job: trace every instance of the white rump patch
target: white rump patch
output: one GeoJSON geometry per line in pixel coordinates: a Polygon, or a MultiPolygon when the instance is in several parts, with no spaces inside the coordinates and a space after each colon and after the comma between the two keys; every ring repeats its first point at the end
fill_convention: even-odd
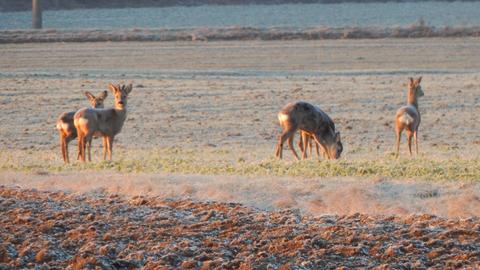
{"type": "Polygon", "coordinates": [[[74,122],[77,122],[74,124],[79,125],[80,125],[84,126],[88,124],[89,120],[88,122],[88,119],[84,118],[80,118],[74,122]]]}
{"type": "Polygon", "coordinates": [[[406,113],[404,113],[400,118],[400,122],[405,123],[403,124],[409,125],[414,122],[414,120],[411,116],[406,113]]]}
{"type": "Polygon", "coordinates": [[[69,127],[70,126],[66,123],[62,122],[60,125],[62,130],[67,130],[69,127]]]}
{"type": "Polygon", "coordinates": [[[290,117],[286,114],[280,113],[279,115],[278,113],[278,118],[280,122],[284,122],[288,120],[289,118],[290,117]]]}

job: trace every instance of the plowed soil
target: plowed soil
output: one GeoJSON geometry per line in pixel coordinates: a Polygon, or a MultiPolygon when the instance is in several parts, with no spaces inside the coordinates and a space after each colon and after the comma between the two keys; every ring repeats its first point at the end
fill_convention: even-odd
{"type": "Polygon", "coordinates": [[[480,224],[478,218],[455,220],[444,219],[429,215],[397,217],[393,216],[370,216],[358,214],[346,216],[304,216],[293,210],[268,212],[231,203],[197,202],[186,200],[163,200],[152,197],[135,197],[129,198],[101,193],[86,195],[78,195],[61,192],[44,192],[2,187],[0,191],[0,269],[20,268],[41,269],[168,269],[176,268],[191,269],[318,269],[372,267],[379,269],[424,269],[430,266],[439,269],[465,267],[480,267],[480,224]]]}

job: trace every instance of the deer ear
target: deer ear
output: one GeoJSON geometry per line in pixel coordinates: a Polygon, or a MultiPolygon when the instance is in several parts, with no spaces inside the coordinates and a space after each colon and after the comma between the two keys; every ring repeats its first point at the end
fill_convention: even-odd
{"type": "Polygon", "coordinates": [[[414,80],[411,76],[409,79],[409,82],[410,80],[409,84],[412,85],[414,84],[414,80]]]}
{"type": "Polygon", "coordinates": [[[96,99],[95,98],[95,96],[88,91],[85,91],[84,93],[87,98],[87,99],[92,100],[96,99]]]}
{"type": "Polygon", "coordinates": [[[107,95],[108,97],[108,92],[107,91],[103,91],[99,96],[99,98],[103,99],[102,100],[106,99],[107,95]]]}
{"type": "Polygon", "coordinates": [[[109,90],[114,94],[118,91],[119,91],[117,86],[114,85],[110,83],[108,86],[109,90]]]}
{"type": "Polygon", "coordinates": [[[416,80],[416,84],[420,84],[421,80],[422,80],[422,76],[421,76],[416,80]]]}
{"type": "Polygon", "coordinates": [[[129,95],[133,88],[132,84],[130,84],[126,86],[124,90],[125,90],[126,94],[129,95]]]}

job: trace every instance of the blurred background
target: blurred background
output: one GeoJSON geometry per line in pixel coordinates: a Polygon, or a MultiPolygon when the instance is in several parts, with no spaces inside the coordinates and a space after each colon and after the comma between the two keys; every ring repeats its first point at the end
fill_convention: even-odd
{"type": "MultiPolygon", "coordinates": [[[[252,27],[261,28],[284,27],[302,28],[315,27],[404,27],[421,22],[434,27],[459,27],[480,25],[480,2],[474,1],[370,1],[302,0],[249,0],[245,1],[235,0],[189,0],[185,1],[165,0],[140,0],[136,1],[120,0],[36,0],[43,11],[43,28],[70,29],[92,28],[97,29],[128,28],[166,28],[171,29],[209,27],[217,28],[232,27],[252,27]]],[[[32,0],[0,0],[0,29],[27,29],[32,27],[32,0]]]]}

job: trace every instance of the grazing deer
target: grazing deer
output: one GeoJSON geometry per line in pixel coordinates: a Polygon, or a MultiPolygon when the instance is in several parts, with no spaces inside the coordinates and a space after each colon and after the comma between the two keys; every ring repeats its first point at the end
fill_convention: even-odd
{"type": "Polygon", "coordinates": [[[396,155],[398,158],[400,145],[401,133],[404,129],[406,130],[408,146],[409,148],[410,156],[412,156],[412,151],[411,147],[412,139],[413,134],[414,141],[416,148],[416,153],[418,156],[418,139],[417,134],[421,119],[420,113],[418,107],[418,98],[425,95],[420,85],[422,78],[421,76],[416,80],[410,77],[409,79],[407,105],[402,107],[397,111],[396,116],[396,155]]]}
{"type": "MultiPolygon", "coordinates": [[[[60,115],[56,123],[56,127],[59,133],[60,137],[60,143],[62,154],[63,159],[65,163],[69,163],[69,159],[68,146],[69,142],[77,137],[77,133],[74,124],[74,117],[75,111],[70,112],[65,112],[60,115]]],[[[102,93],[96,97],[88,91],[84,93],[93,108],[104,108],[104,101],[108,95],[107,91],[102,92],[102,93]]]]}
{"type": "Polygon", "coordinates": [[[81,160],[85,163],[85,150],[88,146],[88,158],[91,162],[90,154],[91,142],[93,134],[103,137],[103,152],[104,160],[106,160],[106,154],[109,153],[109,160],[112,160],[112,151],[114,138],[121,130],[125,121],[127,113],[127,98],[132,90],[132,84],[124,86],[109,84],[109,88],[115,99],[115,104],[114,108],[106,109],[94,109],[84,108],[76,112],[74,116],[74,124],[77,130],[79,150],[81,160]]]}
{"type": "MultiPolygon", "coordinates": [[[[288,144],[296,159],[300,160],[293,146],[293,137],[297,130],[300,130],[312,136],[315,142],[321,146],[329,159],[338,159],[343,149],[341,141],[340,133],[336,132],[334,123],[328,115],[317,107],[302,101],[288,103],[278,114],[278,119],[283,131],[279,139],[276,150],[276,156],[281,159],[282,157],[283,145],[286,140],[288,140],[288,144]]],[[[303,150],[304,153],[302,157],[305,158],[306,146],[303,150]]]]}

